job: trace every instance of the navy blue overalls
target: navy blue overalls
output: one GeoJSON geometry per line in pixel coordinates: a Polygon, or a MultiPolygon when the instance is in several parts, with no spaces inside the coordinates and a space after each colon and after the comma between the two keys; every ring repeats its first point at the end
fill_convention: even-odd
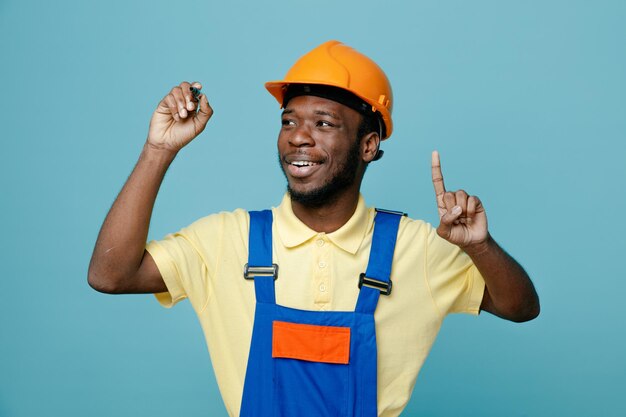
{"type": "Polygon", "coordinates": [[[374,314],[380,294],[389,294],[391,290],[390,273],[401,213],[379,210],[376,215],[373,238],[367,269],[359,278],[360,293],[354,311],[308,311],[289,308],[276,304],[274,283],[279,267],[272,263],[272,214],[270,210],[250,212],[249,256],[244,275],[254,279],[256,302],[255,317],[240,414],[244,417],[303,417],[346,416],[377,417],[377,353],[374,314]]]}

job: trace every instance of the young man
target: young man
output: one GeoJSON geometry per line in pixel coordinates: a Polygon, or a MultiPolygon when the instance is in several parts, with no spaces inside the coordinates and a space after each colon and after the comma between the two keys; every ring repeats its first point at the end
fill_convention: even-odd
{"type": "Polygon", "coordinates": [[[148,138],[136,167],[109,212],[96,243],[89,272],[89,284],[105,293],[154,293],[165,307],[189,297],[203,328],[220,389],[229,415],[256,416],[398,416],[406,405],[417,376],[445,316],[453,311],[477,314],[481,309],[512,321],[527,321],[539,315],[539,302],[532,283],[522,268],[496,244],[488,232],[486,214],[478,198],[463,191],[446,191],[437,152],[432,155],[432,176],[440,221],[438,229],[396,213],[367,208],[359,191],[367,165],[381,156],[380,142],[392,135],[392,92],[385,74],[372,60],[337,41],[322,44],[299,59],[283,80],[265,84],[284,108],[278,142],[280,164],[289,188],[280,205],[270,211],[248,213],[244,210],[210,215],[158,242],[146,243],[151,212],[163,176],[179,150],[201,133],[213,113],[204,93],[196,101],[191,88],[201,89],[200,83],[180,83],[159,104],[151,120],[148,138]]]}

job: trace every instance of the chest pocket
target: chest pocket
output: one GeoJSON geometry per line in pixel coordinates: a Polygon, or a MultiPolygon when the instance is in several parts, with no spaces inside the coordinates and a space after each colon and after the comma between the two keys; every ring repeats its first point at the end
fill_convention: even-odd
{"type": "Polygon", "coordinates": [[[350,381],[350,327],[303,324],[284,321],[273,321],[272,344],[272,354],[274,365],[275,398],[281,399],[276,405],[276,416],[331,416],[335,417],[348,415],[348,411],[351,386],[350,381]]]}
{"type": "Polygon", "coordinates": [[[340,364],[348,364],[350,356],[350,327],[327,326],[293,323],[282,321],[273,321],[272,357],[296,359],[307,361],[340,364]]]}

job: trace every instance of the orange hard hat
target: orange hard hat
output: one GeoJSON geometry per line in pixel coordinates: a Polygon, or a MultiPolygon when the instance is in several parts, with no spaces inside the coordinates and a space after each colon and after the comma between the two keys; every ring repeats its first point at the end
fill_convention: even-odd
{"type": "Polygon", "coordinates": [[[369,105],[374,113],[378,112],[384,124],[385,130],[383,140],[391,135],[393,128],[391,116],[393,98],[390,83],[382,69],[371,59],[352,48],[334,40],[323,43],[300,58],[290,69],[283,80],[266,82],[265,87],[283,107],[286,90],[293,84],[318,85],[337,87],[355,95],[369,105]]]}

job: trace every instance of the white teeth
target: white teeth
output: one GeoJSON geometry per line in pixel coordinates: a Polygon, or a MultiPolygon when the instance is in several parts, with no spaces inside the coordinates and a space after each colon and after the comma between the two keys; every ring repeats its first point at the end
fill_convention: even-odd
{"type": "Polygon", "coordinates": [[[317,165],[316,163],[309,161],[293,161],[291,164],[298,167],[311,166],[317,165]]]}

